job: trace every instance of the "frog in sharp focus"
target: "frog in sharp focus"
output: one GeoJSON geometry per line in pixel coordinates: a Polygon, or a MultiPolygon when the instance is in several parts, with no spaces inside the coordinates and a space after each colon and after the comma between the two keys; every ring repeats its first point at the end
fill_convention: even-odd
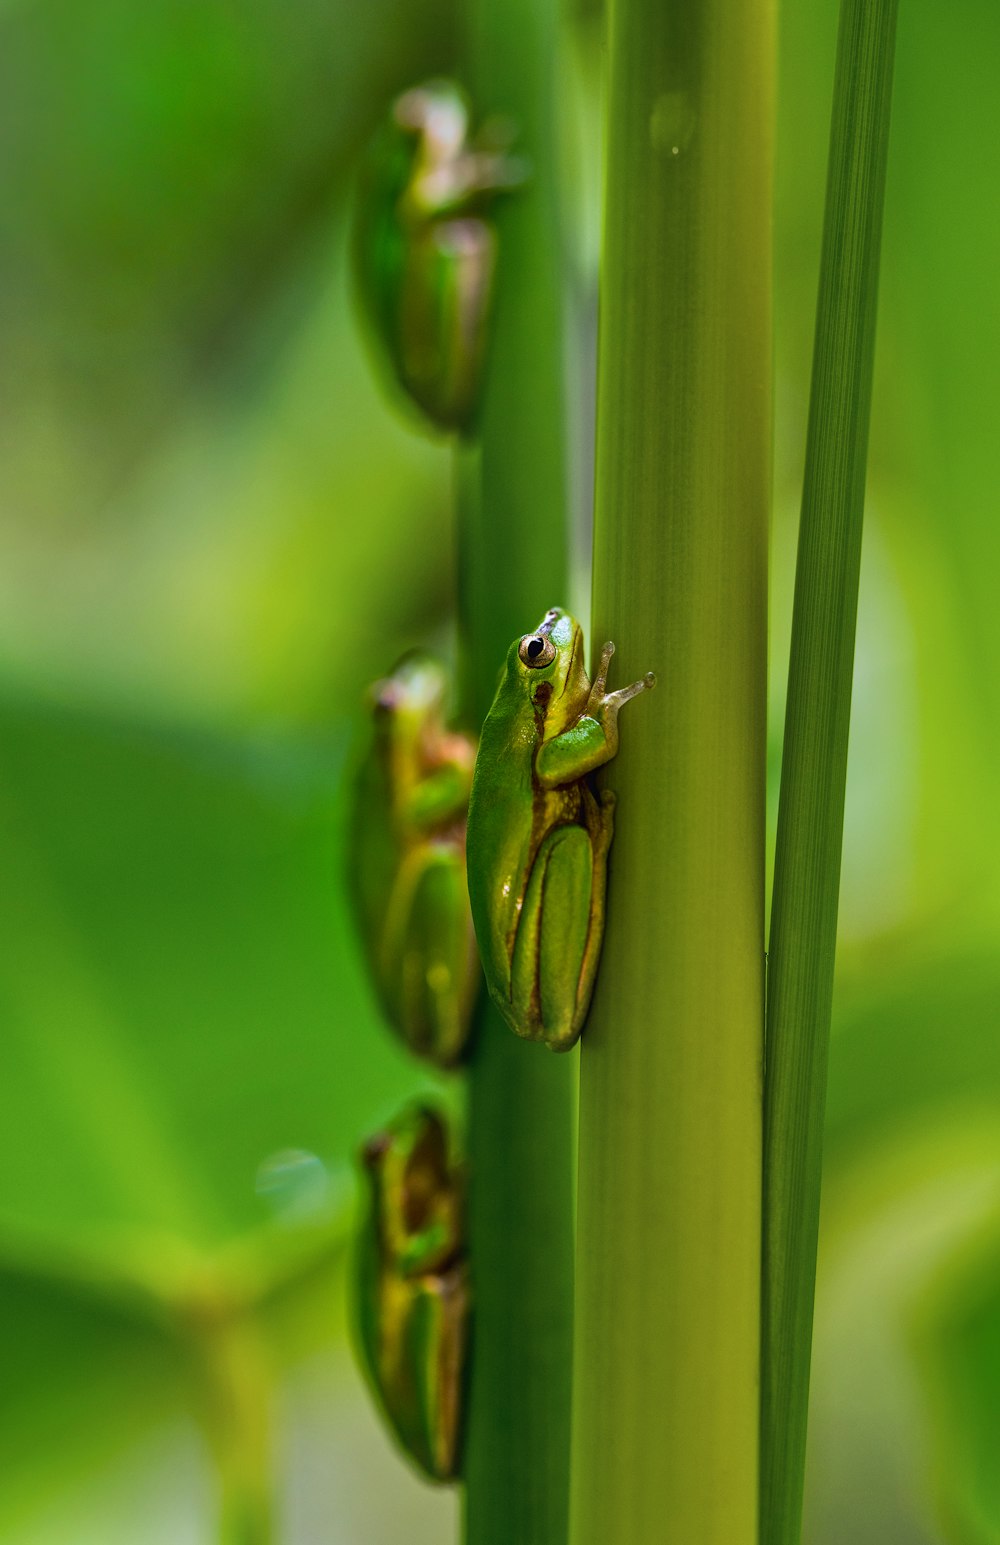
{"type": "Polygon", "coordinates": [[[409,90],[398,97],[370,152],[362,182],[355,231],[355,267],[361,303],[398,383],[429,419],[442,430],[467,430],[476,408],[485,356],[497,256],[497,234],[489,214],[497,197],[524,182],[522,163],[508,154],[510,130],[496,119],[470,140],[469,107],[465,95],[455,82],[439,78],[409,90]]]}
{"type": "Polygon", "coordinates": [[[465,1353],[467,1342],[470,1295],[463,1222],[464,1190],[462,1171],[449,1159],[447,1134],[440,1116],[424,1106],[410,1109],[366,1145],[362,1155],[370,1202],[358,1247],[358,1325],[363,1358],[379,1403],[403,1448],[432,1480],[453,1480],[459,1472],[465,1353]]]}
{"type": "Polygon", "coordinates": [[[481,978],[466,881],[466,816],[475,757],[475,739],[445,724],[449,679],[446,668],[430,654],[414,650],[372,688],[373,740],[359,772],[349,840],[350,877],[370,972],[387,1019],[413,1052],[442,1067],[454,1066],[462,1055],[481,978]]]}
{"type": "Polygon", "coordinates": [[[476,931],[489,991],[509,1024],[522,1037],[544,1040],[553,1050],[568,1050],[579,1037],[589,1007],[603,936],[607,855],[613,832],[614,795],[606,790],[595,796],[587,776],[618,752],[618,712],[625,702],[656,683],[652,673],[618,691],[606,692],[607,671],[615,646],[605,643],[593,684],[586,675],[582,629],[567,612],[554,607],[535,630],[512,643],[495,698],[482,729],[469,808],[468,831],[469,888],[476,931]]]}

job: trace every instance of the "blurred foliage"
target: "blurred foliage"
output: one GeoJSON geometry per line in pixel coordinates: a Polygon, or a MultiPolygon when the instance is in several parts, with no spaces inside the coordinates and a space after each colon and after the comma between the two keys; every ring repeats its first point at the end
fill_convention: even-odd
{"type": "Polygon", "coordinates": [[[176,1360],[183,1351],[196,1383],[211,1377],[213,1345],[200,1333],[206,1318],[224,1328],[339,1261],[351,1187],[350,1158],[368,1132],[422,1081],[382,1031],[358,962],[337,877],[342,865],[343,737],[296,741],[285,735],[216,739],[8,699],[0,712],[4,767],[0,812],[7,877],[0,906],[6,948],[0,978],[4,1041],[3,1121],[0,1125],[0,1291],[9,1309],[0,1319],[8,1386],[0,1423],[10,1422],[4,1506],[16,1504],[9,1459],[20,1453],[34,1476],[50,1467],[58,1474],[178,1397],[176,1360]],[[80,1434],[69,1447],[60,1436],[68,1428],[80,1434]],[[25,1405],[10,1399],[23,1383],[25,1405]]]}
{"type": "MultiPolygon", "coordinates": [[[[346,1356],[342,1277],[352,1149],[423,1078],[382,1032],[358,959],[339,883],[346,791],[363,687],[409,643],[446,638],[452,565],[447,453],[382,406],[355,329],[342,257],[352,162],[392,90],[453,63],[459,18],[449,0],[326,3],[7,0],[0,21],[0,819],[6,878],[0,896],[0,1367],[0,1539],[21,1545],[210,1539],[216,1485],[194,1417],[218,1444],[205,1316],[247,1338],[279,1479],[277,1539],[440,1541],[453,1526],[454,1500],[422,1489],[383,1441],[346,1356]]],[[[1000,1041],[996,785],[1000,744],[1000,613],[995,603],[998,384],[996,91],[1000,14],[987,0],[917,1],[900,22],[851,761],[810,1458],[808,1529],[812,1545],[990,1545],[1000,1539],[995,1436],[1000,1397],[1000,1041]]],[[[772,764],[777,764],[826,156],[836,5],[783,8],[776,239],[778,394],[772,638],[772,764]]],[[[573,166],[593,173],[596,5],[585,5],[568,132],[589,135],[573,166]]],[[[592,294],[593,220],[576,249],[578,295],[592,294]]],[[[596,181],[584,175],[567,196],[592,218],[596,181]]]]}
{"type": "MultiPolygon", "coordinates": [[[[845,841],[840,963],[830,1075],[826,1169],[807,1496],[807,1538],[813,1542],[985,1545],[1000,1540],[995,1458],[1000,1369],[989,1348],[1000,1306],[983,1283],[969,1308],[969,1239],[995,1240],[1000,1192],[1000,1057],[996,1032],[1000,982],[993,800],[998,731],[996,612],[986,579],[995,566],[997,443],[983,421],[997,406],[995,359],[1000,312],[992,276],[998,240],[995,161],[996,97],[988,81],[1000,58],[1000,21],[993,7],[967,0],[945,18],[923,3],[900,16],[845,841]]],[[[815,267],[822,199],[815,178],[828,122],[835,9],[783,14],[777,225],[778,400],[773,652],[777,710],[784,668],[815,267]]]]}
{"type": "Polygon", "coordinates": [[[356,338],[340,255],[345,200],[353,163],[389,92],[453,56],[447,4],[374,2],[359,28],[347,9],[310,0],[295,5],[156,2],[138,9],[113,0],[83,6],[39,0],[0,12],[0,136],[5,147],[0,204],[0,297],[5,345],[0,366],[0,500],[4,509],[0,658],[21,675],[57,677],[79,689],[170,701],[187,713],[326,711],[338,638],[351,640],[346,687],[364,679],[362,660],[373,643],[405,637],[440,611],[448,583],[437,555],[448,540],[444,457],[386,418],[356,338]],[[402,547],[397,532],[412,521],[415,541],[402,547]],[[361,601],[378,590],[384,614],[361,601]]]}
{"type": "Polygon", "coordinates": [[[1000,1504],[1000,1468],[997,1464],[997,1392],[1000,1387],[1000,1168],[994,1148],[993,1182],[980,1227],[965,1241],[957,1259],[950,1260],[921,1305],[916,1336],[918,1352],[923,1352],[930,1389],[938,1488],[943,1500],[947,1530],[959,1539],[996,1539],[1000,1504]]]}

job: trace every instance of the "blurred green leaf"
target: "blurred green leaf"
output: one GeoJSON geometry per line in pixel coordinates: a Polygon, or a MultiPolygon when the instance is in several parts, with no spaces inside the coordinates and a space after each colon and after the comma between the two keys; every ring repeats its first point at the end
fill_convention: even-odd
{"type": "Polygon", "coordinates": [[[179,1346],[142,1318],[123,1313],[121,1306],[80,1294],[72,1284],[45,1281],[32,1274],[0,1272],[0,1360],[4,1369],[4,1398],[0,1405],[0,1448],[3,1452],[4,1484],[0,1498],[0,1537],[21,1542],[40,1501],[59,1487],[73,1487],[87,1474],[105,1467],[127,1443],[148,1435],[158,1421],[183,1409],[187,1397],[186,1372],[179,1346]]]}
{"type": "MultiPolygon", "coordinates": [[[[166,1337],[124,1305],[65,1283],[47,1283],[30,1272],[0,1275],[0,1360],[5,1370],[4,1400],[0,1405],[0,1448],[4,1457],[4,1484],[0,1491],[0,1538],[8,1545],[136,1545],[201,1545],[213,1537],[213,1519],[218,1503],[205,1440],[193,1424],[192,1411],[205,1400],[204,1379],[192,1346],[175,1334],[166,1337]]],[[[343,1545],[405,1538],[414,1545],[440,1545],[456,1536],[456,1492],[423,1484],[389,1443],[345,1342],[346,1288],[342,1253],[279,1294],[253,1318],[261,1349],[276,1378],[272,1433],[277,1499],[277,1537],[283,1545],[343,1545]]]]}
{"type": "Polygon", "coordinates": [[[360,20],[341,0],[260,0],[246,8],[219,0],[149,0],[139,8],[123,0],[39,0],[0,12],[0,240],[5,344],[0,383],[7,406],[0,433],[5,485],[51,526],[76,528],[117,488],[169,423],[179,394],[193,378],[212,375],[317,223],[322,223],[364,138],[393,90],[449,62],[452,0],[372,0],[360,20]]]}
{"type": "MultiPolygon", "coordinates": [[[[851,1540],[856,1545],[977,1545],[996,1536],[969,1535],[958,1519],[969,1510],[976,1460],[995,1442],[995,1383],[991,1416],[989,1359],[981,1357],[979,1388],[970,1390],[960,1337],[947,1331],[961,1321],[961,1264],[986,1227],[995,1227],[1000,1203],[1000,1054],[996,1034],[1000,957],[995,950],[920,934],[845,953],[836,994],[826,1132],[821,1252],[811,1395],[806,1540],[812,1545],[851,1540]],[[952,1523],[942,1531],[937,1500],[927,1477],[935,1474],[952,1523]]],[[[975,1334],[988,1336],[997,1304],[984,1296],[975,1334]]]]}
{"type": "Polygon", "coordinates": [[[189,1408],[202,1357],[185,1328],[206,1293],[257,1315],[270,1297],[312,1273],[343,1227],[353,1153],[373,1126],[428,1081],[383,1028],[362,975],[340,885],[347,723],[312,741],[264,735],[223,739],[7,699],[0,707],[0,822],[6,869],[1,905],[0,1015],[4,1026],[4,1075],[0,1088],[0,1352],[5,1370],[5,1518],[33,1507],[40,1490],[73,1481],[172,1410],[189,1408]]]}
{"type": "Polygon", "coordinates": [[[825,1180],[810,1415],[805,1541],[816,1545],[968,1545],[966,1535],[942,1530],[932,1479],[948,1451],[935,1455],[936,1425],[914,1355],[911,1326],[930,1287],[998,1209],[1000,1168],[995,1111],[967,1108],[918,1118],[831,1166],[825,1180]]]}
{"type": "Polygon", "coordinates": [[[380,1025],[360,969],[340,881],[340,839],[344,818],[344,727],[311,744],[275,739],[214,740],[7,702],[0,720],[4,751],[0,796],[6,871],[0,926],[7,945],[0,966],[0,999],[5,1030],[5,1073],[0,1100],[0,1223],[71,1238],[98,1227],[139,1228],[211,1247],[262,1222],[267,1213],[254,1187],[260,1164],[277,1150],[300,1149],[336,1166],[345,1161],[369,1124],[420,1081],[380,1025]]]}
{"type": "Polygon", "coordinates": [[[344,225],[342,217],[290,273],[285,290],[247,332],[248,354],[221,381],[192,388],[169,428],[101,519],[85,519],[72,540],[54,540],[20,512],[16,488],[0,496],[16,518],[0,521],[0,660],[6,675],[91,698],[99,695],[210,722],[261,714],[288,721],[354,710],[363,686],[440,619],[450,593],[447,464],[443,448],[412,433],[386,408],[379,395],[351,313],[343,257],[344,225]],[[261,346],[273,328],[281,335],[276,354],[261,346]]]}
{"type": "Polygon", "coordinates": [[[829,1082],[825,1148],[827,1164],[836,1166],[870,1145],[891,1142],[897,1125],[927,1120],[963,1104],[993,1104],[1000,1123],[1000,1038],[997,1034],[997,1005],[1000,1001],[1000,951],[918,935],[848,957],[837,983],[829,1082]]]}
{"type": "Polygon", "coordinates": [[[1000,1403],[1000,1173],[995,1186],[995,1208],[982,1226],[946,1261],[920,1307],[915,1334],[918,1364],[924,1377],[936,1449],[936,1484],[947,1538],[956,1545],[995,1545],[1000,1539],[1000,1467],[997,1450],[1000,1403]]]}

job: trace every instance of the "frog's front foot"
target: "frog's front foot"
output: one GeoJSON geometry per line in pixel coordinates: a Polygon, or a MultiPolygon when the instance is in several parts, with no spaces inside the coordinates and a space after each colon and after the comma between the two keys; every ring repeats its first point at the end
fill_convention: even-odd
{"type": "Polygon", "coordinates": [[[615,649],[614,641],[608,640],[603,646],[597,671],[591,687],[587,708],[588,713],[602,720],[615,717],[620,707],[626,702],[643,691],[652,689],[656,684],[655,672],[647,671],[643,677],[627,686],[610,693],[606,691],[608,671],[615,649]]]}
{"type": "Polygon", "coordinates": [[[603,700],[605,709],[612,708],[615,712],[625,703],[642,692],[654,688],[656,684],[655,672],[649,671],[643,677],[627,686],[606,695],[603,700]]]}

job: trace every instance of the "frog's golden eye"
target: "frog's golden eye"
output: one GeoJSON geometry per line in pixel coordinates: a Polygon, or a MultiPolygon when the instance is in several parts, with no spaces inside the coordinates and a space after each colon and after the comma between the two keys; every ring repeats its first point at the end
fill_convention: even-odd
{"type": "Polygon", "coordinates": [[[541,668],[551,663],[555,657],[555,648],[549,637],[539,633],[524,636],[521,640],[518,651],[520,660],[527,666],[534,668],[541,668]]]}

